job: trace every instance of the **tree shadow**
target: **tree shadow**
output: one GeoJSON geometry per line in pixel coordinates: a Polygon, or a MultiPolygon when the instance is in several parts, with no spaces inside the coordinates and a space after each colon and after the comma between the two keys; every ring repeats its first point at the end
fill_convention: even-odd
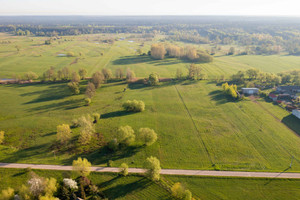
{"type": "Polygon", "coordinates": [[[285,169],[278,174],[274,177],[269,179],[270,180],[263,185],[267,185],[271,183],[271,182],[282,174],[289,170],[291,168],[289,167],[285,169]]]}
{"type": "Polygon", "coordinates": [[[300,119],[299,119],[295,116],[291,114],[287,116],[282,119],[282,123],[283,123],[291,129],[297,134],[300,136],[300,119]]]}
{"type": "Polygon", "coordinates": [[[113,61],[113,64],[116,65],[126,65],[142,63],[153,61],[153,59],[149,56],[124,56],[118,59],[113,61]]]}
{"type": "Polygon", "coordinates": [[[211,100],[216,102],[217,105],[224,104],[229,102],[233,102],[234,101],[220,90],[216,90],[214,91],[213,91],[209,93],[211,100]]]}
{"type": "Polygon", "coordinates": [[[129,112],[125,111],[121,110],[123,111],[115,111],[107,113],[101,115],[101,119],[105,119],[109,118],[120,117],[133,114],[136,112],[129,112]]]}

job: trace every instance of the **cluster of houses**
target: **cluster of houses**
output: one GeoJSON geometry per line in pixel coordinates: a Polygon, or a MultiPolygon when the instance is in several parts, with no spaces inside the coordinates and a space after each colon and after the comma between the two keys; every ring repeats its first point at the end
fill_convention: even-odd
{"type": "MultiPolygon", "coordinates": [[[[293,115],[300,119],[300,108],[297,107],[294,102],[300,95],[300,86],[280,86],[278,87],[277,87],[275,92],[270,93],[268,97],[273,101],[279,103],[279,104],[284,103],[286,107],[287,110],[292,112],[293,115]]],[[[257,88],[242,88],[242,93],[246,95],[258,95],[259,93],[259,89],[257,88]]]]}

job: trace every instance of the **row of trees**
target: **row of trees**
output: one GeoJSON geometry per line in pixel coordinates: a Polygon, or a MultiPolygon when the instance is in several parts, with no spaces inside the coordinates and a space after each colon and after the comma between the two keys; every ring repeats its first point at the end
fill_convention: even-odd
{"type": "Polygon", "coordinates": [[[159,44],[152,44],[150,53],[152,58],[161,60],[165,58],[165,56],[173,57],[175,58],[186,59],[190,61],[197,62],[211,62],[213,61],[213,57],[206,52],[201,50],[197,50],[196,48],[190,46],[188,47],[180,47],[175,45],[171,45],[171,44],[166,45],[162,43],[157,43],[159,44]]]}

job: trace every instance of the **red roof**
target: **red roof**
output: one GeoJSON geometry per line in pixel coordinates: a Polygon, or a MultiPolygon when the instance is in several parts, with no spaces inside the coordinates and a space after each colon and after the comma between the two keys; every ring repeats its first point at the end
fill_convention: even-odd
{"type": "Polygon", "coordinates": [[[276,98],[278,96],[274,94],[269,94],[269,97],[274,98],[276,98]]]}

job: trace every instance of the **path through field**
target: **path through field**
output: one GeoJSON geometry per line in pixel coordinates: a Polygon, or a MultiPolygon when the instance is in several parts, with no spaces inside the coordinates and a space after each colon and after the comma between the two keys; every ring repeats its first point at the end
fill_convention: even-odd
{"type": "MultiPolygon", "coordinates": [[[[231,171],[219,171],[197,170],[193,170],[171,169],[162,169],[160,174],[171,175],[175,175],[198,176],[216,176],[221,177],[219,176],[230,177],[244,177],[267,178],[281,178],[300,179],[300,173],[285,173],[288,169],[284,170],[284,171],[279,173],[273,172],[253,172],[231,171]]],[[[47,170],[65,170],[67,171],[72,170],[72,166],[50,165],[25,164],[13,163],[0,163],[0,168],[20,168],[18,169],[27,168],[47,170]]],[[[90,171],[99,172],[119,172],[119,168],[109,167],[92,167],[90,171]]],[[[145,172],[145,169],[139,168],[129,168],[129,173],[136,173],[140,174],[145,172]]]]}

